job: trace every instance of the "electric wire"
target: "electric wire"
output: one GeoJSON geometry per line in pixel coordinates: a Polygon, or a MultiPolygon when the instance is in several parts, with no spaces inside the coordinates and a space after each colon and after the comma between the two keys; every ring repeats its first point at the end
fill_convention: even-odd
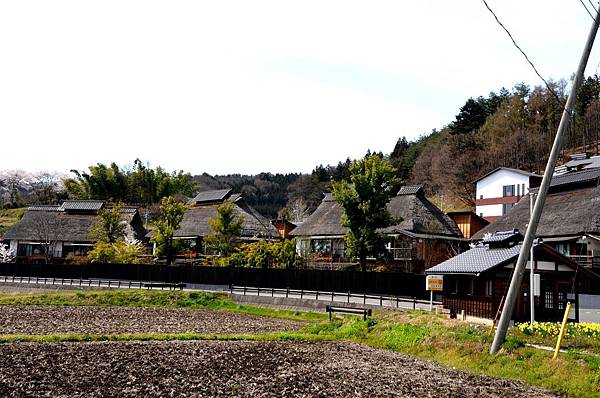
{"type": "Polygon", "coordinates": [[[553,95],[560,104],[563,104],[564,102],[552,88],[545,78],[540,74],[538,70],[528,56],[524,51],[516,42],[509,30],[504,26],[495,13],[488,4],[486,0],[482,0],[485,6],[488,10],[493,16],[500,27],[504,30],[511,40],[513,44],[521,53],[532,68],[536,74],[544,83],[549,92],[553,95]]]}
{"type": "MultiPolygon", "coordinates": [[[[583,0],[578,0],[585,9],[589,16],[595,21],[595,19],[592,13],[591,13],[586,5],[583,0]]],[[[591,6],[595,9],[593,5],[591,6]]]]}

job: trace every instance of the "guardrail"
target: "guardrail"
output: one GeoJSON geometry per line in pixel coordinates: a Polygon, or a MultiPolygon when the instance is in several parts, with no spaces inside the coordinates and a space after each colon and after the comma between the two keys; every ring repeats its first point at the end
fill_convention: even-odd
{"type": "MultiPolygon", "coordinates": [[[[400,304],[404,303],[412,305],[412,309],[417,309],[417,304],[430,306],[431,302],[427,300],[418,299],[415,297],[399,296],[364,294],[333,292],[327,292],[310,290],[266,288],[242,286],[235,286],[231,285],[230,290],[231,294],[236,294],[264,296],[307,299],[324,300],[334,302],[346,301],[348,303],[362,301],[363,304],[378,305],[382,307],[393,307],[400,308],[400,304]]],[[[441,301],[433,301],[433,305],[442,305],[441,301]]],[[[429,308],[420,308],[424,310],[429,308]]]]}
{"type": "Polygon", "coordinates": [[[57,278],[25,277],[21,276],[0,276],[0,283],[18,283],[22,284],[76,286],[83,287],[95,287],[121,289],[147,289],[151,290],[160,288],[160,290],[170,289],[183,289],[186,284],[181,284],[161,282],[130,281],[103,279],[79,279],[57,278]]]}

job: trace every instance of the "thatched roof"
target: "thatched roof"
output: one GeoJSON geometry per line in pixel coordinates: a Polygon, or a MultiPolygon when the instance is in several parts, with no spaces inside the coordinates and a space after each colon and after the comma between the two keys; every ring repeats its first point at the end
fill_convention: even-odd
{"type": "MultiPolygon", "coordinates": [[[[421,186],[408,186],[400,189],[399,193],[388,203],[388,209],[392,216],[402,220],[399,224],[386,228],[382,232],[389,234],[405,234],[423,237],[439,237],[462,238],[460,231],[452,219],[446,215],[426,198],[421,186]]],[[[315,212],[304,221],[304,223],[291,232],[290,235],[297,236],[343,236],[348,229],[341,226],[341,222],[343,211],[342,207],[337,203],[331,194],[327,194],[315,212]]]]}
{"type": "MultiPolygon", "coordinates": [[[[574,190],[552,193],[547,196],[545,204],[537,231],[537,237],[564,237],[581,235],[587,233],[600,234],[600,187],[593,186],[574,190]]],[[[529,221],[529,196],[524,196],[508,213],[476,233],[471,239],[477,240],[482,239],[486,233],[503,230],[516,229],[525,232],[529,221]]]]}
{"type": "MultiPolygon", "coordinates": [[[[97,220],[97,213],[90,211],[83,214],[73,214],[59,206],[44,206],[36,205],[30,207],[19,222],[10,227],[3,235],[3,240],[36,241],[47,240],[73,242],[90,242],[89,233],[91,227],[97,220]]],[[[126,234],[129,239],[143,239],[146,233],[137,209],[132,207],[124,207],[123,212],[124,217],[128,224],[126,234]]]]}
{"type": "Polygon", "coordinates": [[[245,202],[241,196],[236,194],[232,195],[228,192],[224,195],[222,190],[203,193],[203,197],[209,198],[209,202],[199,201],[197,205],[187,209],[179,229],[175,232],[174,236],[179,238],[202,237],[210,235],[212,231],[208,221],[215,218],[217,214],[217,208],[227,197],[234,202],[234,211],[237,216],[243,217],[244,221],[242,228],[242,238],[256,238],[279,239],[279,235],[277,229],[263,216],[245,202]]]}

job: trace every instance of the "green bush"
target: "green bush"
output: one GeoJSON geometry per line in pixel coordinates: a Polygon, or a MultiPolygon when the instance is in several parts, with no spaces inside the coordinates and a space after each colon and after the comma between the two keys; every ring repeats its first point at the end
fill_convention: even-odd
{"type": "Polygon", "coordinates": [[[266,268],[300,268],[303,264],[303,259],[296,251],[296,240],[289,240],[281,242],[268,242],[263,240],[255,243],[242,245],[237,251],[228,257],[228,262],[230,266],[237,267],[266,268]]]}

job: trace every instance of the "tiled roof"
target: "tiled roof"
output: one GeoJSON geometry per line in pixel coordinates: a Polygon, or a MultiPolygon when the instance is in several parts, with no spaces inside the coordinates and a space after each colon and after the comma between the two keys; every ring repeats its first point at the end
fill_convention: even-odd
{"type": "Polygon", "coordinates": [[[28,208],[29,211],[61,211],[60,206],[61,205],[33,205],[28,208]]]}
{"type": "Polygon", "coordinates": [[[486,243],[499,243],[508,241],[517,237],[522,237],[518,230],[514,229],[507,231],[498,231],[491,235],[484,237],[483,242],[486,243]]]}
{"type": "Polygon", "coordinates": [[[60,207],[61,210],[68,211],[97,211],[101,209],[104,205],[104,201],[92,200],[68,200],[64,201],[60,207]]]}
{"type": "Polygon", "coordinates": [[[551,187],[556,187],[569,184],[586,182],[600,179],[600,168],[592,168],[579,171],[567,173],[553,177],[551,181],[551,187]]]}
{"type": "Polygon", "coordinates": [[[192,199],[190,200],[190,204],[194,204],[209,203],[224,201],[231,193],[231,189],[223,189],[221,190],[216,190],[200,192],[192,199]]]}
{"type": "Polygon", "coordinates": [[[522,244],[517,244],[513,246],[505,248],[491,248],[487,245],[480,245],[458,255],[435,266],[425,271],[430,274],[461,273],[476,274],[487,271],[493,268],[507,263],[514,259],[518,256],[522,244]]]}
{"type": "Polygon", "coordinates": [[[422,185],[414,185],[410,186],[405,186],[401,187],[397,195],[412,195],[416,194],[421,191],[422,191],[423,187],[422,185]]]}

